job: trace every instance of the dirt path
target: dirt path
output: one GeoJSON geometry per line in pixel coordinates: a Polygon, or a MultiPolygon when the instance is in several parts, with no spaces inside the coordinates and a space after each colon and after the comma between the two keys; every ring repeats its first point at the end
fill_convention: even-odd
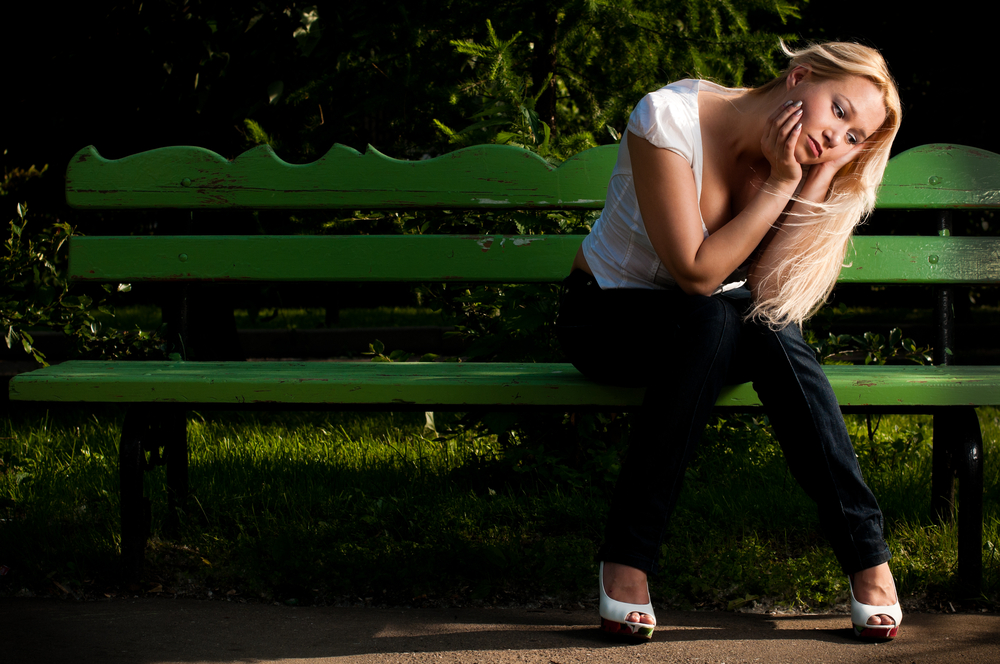
{"type": "Polygon", "coordinates": [[[841,662],[994,664],[1000,660],[1000,615],[907,614],[899,638],[887,644],[861,644],[850,638],[846,615],[776,616],[718,613],[671,612],[659,616],[661,626],[652,643],[635,646],[610,642],[595,628],[595,616],[589,611],[502,609],[450,609],[294,608],[212,601],[144,599],[73,603],[52,600],[0,598],[0,660],[6,664],[72,662],[76,664],[277,662],[350,663],[422,662],[484,664],[610,662],[784,663],[841,662]]]}

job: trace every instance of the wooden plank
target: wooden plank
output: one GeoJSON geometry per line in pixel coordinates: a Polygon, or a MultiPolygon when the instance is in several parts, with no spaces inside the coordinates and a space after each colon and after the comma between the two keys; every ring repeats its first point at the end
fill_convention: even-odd
{"type": "MultiPolygon", "coordinates": [[[[358,405],[485,406],[628,407],[640,404],[643,390],[602,385],[586,380],[569,364],[477,363],[176,362],[128,362],[72,361],[15,377],[10,384],[10,399],[67,402],[212,404],[222,406],[260,403],[358,405]]],[[[995,367],[919,366],[824,366],[841,406],[925,406],[1000,405],[1000,371],[995,367]]],[[[750,384],[728,387],[717,402],[721,406],[753,407],[760,404],[750,384]]]]}
{"type": "Polygon", "coordinates": [[[99,281],[171,281],[175,280],[258,281],[432,281],[462,280],[521,283],[559,281],[566,277],[583,236],[534,235],[526,236],[461,236],[401,235],[397,236],[192,236],[76,237],[71,240],[69,273],[72,279],[99,281]]]}
{"type": "Polygon", "coordinates": [[[545,209],[602,208],[617,153],[616,144],[587,150],[554,167],[535,154],[521,148],[496,145],[473,146],[428,160],[406,161],[389,158],[370,147],[364,155],[338,144],[317,161],[299,166],[284,162],[266,145],[249,150],[231,161],[207,149],[192,147],[166,147],[115,160],[103,159],[92,145],[77,152],[67,170],[66,197],[70,206],[82,208],[216,208],[305,209],[309,208],[386,209],[422,207],[451,208],[540,208],[545,209]]]}
{"type": "MultiPolygon", "coordinates": [[[[617,145],[604,146],[580,153],[555,169],[533,153],[512,146],[478,145],[424,161],[394,160],[369,147],[365,154],[337,144],[325,156],[310,164],[294,165],[281,160],[268,145],[255,148],[230,161],[207,149],[185,146],[166,147],[114,160],[103,159],[92,145],[77,152],[67,169],[67,201],[76,208],[216,208],[241,207],[262,209],[443,207],[448,208],[602,208],[617,153],[617,145]]],[[[962,145],[932,144],[908,150],[889,161],[878,197],[879,208],[1000,208],[1000,155],[962,145]]]]}
{"type": "MultiPolygon", "coordinates": [[[[72,279],[95,281],[171,281],[176,280],[255,281],[433,281],[460,280],[508,283],[555,282],[565,278],[583,236],[534,235],[524,236],[406,236],[187,236],[73,237],[71,243],[69,274],[72,279]]],[[[857,236],[839,281],[845,283],[1000,283],[1000,238],[889,236],[857,236]]]]}
{"type": "Polygon", "coordinates": [[[839,278],[839,283],[852,283],[981,284],[1000,283],[1000,237],[884,236],[858,236],[853,239],[852,245],[839,278]]]}
{"type": "Polygon", "coordinates": [[[889,161],[878,196],[877,207],[883,209],[1000,208],[1000,155],[987,151],[965,146],[946,144],[930,144],[906,150],[889,161]]]}

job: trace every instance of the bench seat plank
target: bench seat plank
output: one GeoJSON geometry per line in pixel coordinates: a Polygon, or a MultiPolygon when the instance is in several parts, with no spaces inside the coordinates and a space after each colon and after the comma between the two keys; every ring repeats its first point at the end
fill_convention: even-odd
{"type": "MultiPolygon", "coordinates": [[[[641,403],[642,389],[595,384],[583,378],[571,365],[536,363],[385,363],[363,362],[133,362],[71,361],[15,377],[10,384],[10,399],[64,402],[212,404],[219,406],[263,403],[341,405],[498,406],[633,406],[641,403]]],[[[992,367],[956,366],[832,366],[824,366],[841,406],[939,406],[1000,405],[1000,370],[992,367]]],[[[761,405],[749,383],[726,388],[718,402],[719,406],[752,407],[761,405]]]]}
{"type": "MultiPolygon", "coordinates": [[[[387,236],[155,236],[79,237],[71,238],[70,279],[84,281],[445,281],[451,280],[514,283],[562,281],[584,237],[572,235],[466,235],[395,235],[387,236]]],[[[1000,279],[1000,237],[884,236],[856,236],[840,276],[840,283],[997,283],[1000,279]]]]}

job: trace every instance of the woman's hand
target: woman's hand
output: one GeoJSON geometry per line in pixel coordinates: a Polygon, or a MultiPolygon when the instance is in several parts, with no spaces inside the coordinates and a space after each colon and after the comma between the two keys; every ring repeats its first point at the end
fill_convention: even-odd
{"type": "Polygon", "coordinates": [[[794,156],[795,149],[801,132],[801,103],[788,101],[772,114],[768,119],[765,133],[760,140],[763,153],[771,165],[771,178],[780,182],[789,182],[798,183],[802,177],[802,168],[794,156]]]}
{"type": "Polygon", "coordinates": [[[824,176],[828,181],[832,181],[838,172],[846,165],[855,159],[861,154],[864,143],[860,142],[852,146],[850,150],[846,151],[838,157],[836,159],[812,166],[809,173],[814,177],[824,176]]]}
{"type": "Polygon", "coordinates": [[[811,202],[823,202],[827,200],[832,182],[843,168],[861,154],[863,147],[863,143],[858,143],[835,159],[810,166],[798,196],[799,201],[792,210],[801,213],[807,213],[811,210],[806,203],[811,202]]]}

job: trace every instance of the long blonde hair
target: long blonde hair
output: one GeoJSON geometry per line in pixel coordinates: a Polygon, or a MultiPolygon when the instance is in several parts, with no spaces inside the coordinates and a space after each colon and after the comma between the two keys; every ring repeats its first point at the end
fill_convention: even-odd
{"type": "Polygon", "coordinates": [[[827,200],[820,204],[810,203],[815,212],[787,217],[784,225],[801,227],[801,237],[774,269],[761,277],[759,291],[773,294],[756,303],[749,315],[777,329],[793,322],[799,325],[819,309],[832,291],[845,260],[846,253],[854,228],[868,216],[875,206],[876,196],[901,119],[901,105],[896,85],[881,54],[875,49],[853,43],[833,42],[809,45],[798,51],[789,50],[782,42],[782,48],[792,61],[781,76],[754,90],[750,94],[765,94],[784,83],[792,70],[799,66],[806,66],[816,79],[842,79],[852,76],[860,76],[872,82],[883,96],[886,116],[882,124],[865,143],[859,156],[844,167],[833,180],[827,200]]]}

